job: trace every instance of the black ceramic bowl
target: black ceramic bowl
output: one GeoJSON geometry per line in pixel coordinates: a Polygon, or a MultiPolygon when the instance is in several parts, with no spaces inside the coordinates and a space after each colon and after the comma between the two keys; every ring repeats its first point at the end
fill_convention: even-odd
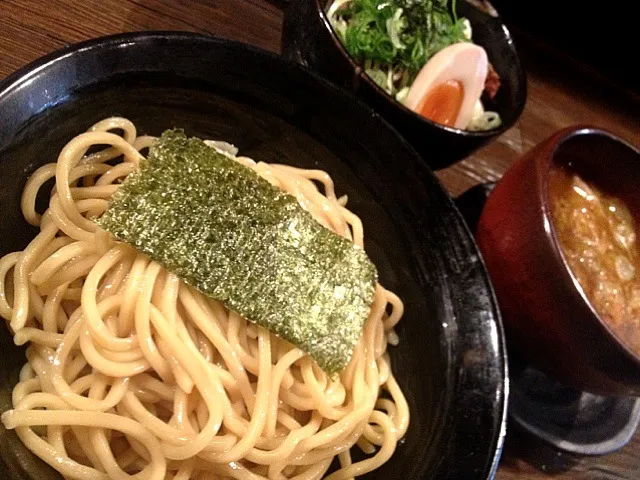
{"type": "MultiPolygon", "coordinates": [[[[352,208],[364,220],[366,249],[378,266],[382,283],[402,296],[407,312],[399,327],[400,346],[391,349],[394,372],[407,395],[411,411],[411,428],[390,461],[367,479],[487,479],[495,472],[504,435],[507,386],[503,334],[492,291],[472,237],[449,197],[415,152],[389,125],[357,99],[307,71],[276,56],[240,44],[192,34],[172,33],[123,34],[78,45],[45,57],[6,79],[0,86],[0,255],[23,248],[35,233],[20,216],[19,198],[26,179],[40,164],[53,161],[66,142],[98,120],[111,115],[123,115],[134,121],[142,133],[157,134],[170,127],[185,127],[187,134],[230,140],[242,153],[267,162],[283,162],[302,167],[326,169],[334,177],[339,192],[348,194],[352,208]]],[[[0,427],[0,479],[53,479],[53,472],[24,449],[13,432],[0,427]]],[[[7,328],[0,328],[0,412],[10,408],[10,393],[25,360],[23,350],[13,345],[7,328]]]]}
{"type": "Polygon", "coordinates": [[[316,70],[333,81],[354,91],[387,120],[410,142],[431,168],[438,169],[446,167],[466,157],[503,133],[514,125],[524,109],[527,95],[526,77],[510,33],[499,17],[491,15],[462,0],[456,3],[459,16],[468,18],[472,26],[474,43],[484,47],[491,62],[501,78],[502,85],[490,108],[501,115],[503,124],[498,128],[483,132],[474,132],[446,127],[426,119],[410,110],[390,96],[366,75],[355,60],[349,55],[332,28],[325,11],[331,0],[297,0],[289,3],[285,11],[283,34],[283,53],[286,57],[316,70]]]}

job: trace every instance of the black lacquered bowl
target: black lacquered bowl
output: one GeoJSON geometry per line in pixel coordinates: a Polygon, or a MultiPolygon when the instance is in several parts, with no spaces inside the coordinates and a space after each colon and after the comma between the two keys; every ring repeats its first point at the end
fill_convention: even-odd
{"type": "MultiPolygon", "coordinates": [[[[52,162],[66,142],[98,120],[111,115],[123,115],[133,120],[143,133],[158,134],[170,127],[184,127],[188,135],[225,139],[237,145],[243,154],[268,162],[283,162],[302,167],[326,169],[334,178],[339,194],[348,193],[351,207],[363,219],[367,251],[378,266],[382,283],[397,292],[406,303],[406,315],[399,328],[400,346],[391,349],[394,372],[407,395],[411,411],[411,425],[403,443],[384,467],[366,478],[389,479],[487,479],[495,472],[504,436],[507,388],[505,352],[502,329],[491,288],[472,237],[452,202],[423,161],[389,125],[357,99],[297,65],[245,45],[192,34],[157,32],[124,35],[95,40],[54,53],[24,68],[0,83],[0,255],[23,248],[36,232],[22,220],[19,205],[20,194],[28,175],[43,163],[52,162]]],[[[0,427],[0,477],[7,480],[27,478],[45,480],[58,477],[24,448],[13,432],[0,427]]],[[[0,332],[0,412],[10,408],[10,393],[25,359],[23,350],[13,345],[8,330],[3,325],[0,332]]]]}
{"type": "Polygon", "coordinates": [[[527,96],[526,76],[509,30],[499,17],[485,12],[462,0],[456,2],[458,15],[467,18],[472,26],[474,43],[484,47],[491,62],[501,78],[502,85],[489,109],[499,112],[503,125],[489,131],[475,132],[446,127],[428,120],[405,107],[390,96],[365,74],[357,62],[350,56],[333,30],[325,12],[330,0],[294,0],[286,7],[283,31],[283,54],[290,59],[312,68],[336,83],[355,92],[395,127],[412,145],[432,169],[443,168],[463,159],[499,136],[514,125],[523,111],[527,96]]]}

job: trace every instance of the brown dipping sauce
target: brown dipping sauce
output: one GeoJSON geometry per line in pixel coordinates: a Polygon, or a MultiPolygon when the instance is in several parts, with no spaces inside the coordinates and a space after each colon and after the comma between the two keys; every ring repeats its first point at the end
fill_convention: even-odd
{"type": "Polygon", "coordinates": [[[640,256],[637,243],[635,221],[627,206],[619,199],[606,194],[568,168],[563,167],[552,169],[549,181],[549,195],[552,217],[560,244],[571,270],[594,308],[623,342],[640,356],[640,256]]]}

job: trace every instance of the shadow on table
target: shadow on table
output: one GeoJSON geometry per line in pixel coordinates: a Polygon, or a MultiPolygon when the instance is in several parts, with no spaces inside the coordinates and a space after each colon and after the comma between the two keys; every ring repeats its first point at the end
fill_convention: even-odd
{"type": "Polygon", "coordinates": [[[267,0],[267,2],[271,4],[280,9],[284,9],[291,0],[267,0]]]}
{"type": "Polygon", "coordinates": [[[561,451],[525,431],[514,422],[510,420],[507,427],[508,433],[506,439],[501,461],[502,466],[513,472],[524,473],[522,462],[526,463],[531,469],[550,475],[559,474],[565,472],[575,466],[579,461],[579,457],[561,451]]]}
{"type": "MultiPolygon", "coordinates": [[[[507,434],[501,461],[501,465],[511,472],[522,474],[523,470],[543,472],[548,475],[561,474],[575,466],[579,461],[579,457],[561,451],[525,430],[510,418],[507,427],[507,434]]],[[[509,352],[509,368],[511,378],[516,378],[524,372],[527,365],[516,352],[509,352]]]]}

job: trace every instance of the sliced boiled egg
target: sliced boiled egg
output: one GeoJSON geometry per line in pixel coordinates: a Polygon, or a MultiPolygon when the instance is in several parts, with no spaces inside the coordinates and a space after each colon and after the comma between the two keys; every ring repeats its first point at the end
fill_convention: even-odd
{"type": "Polygon", "coordinates": [[[408,108],[433,121],[454,128],[463,129],[468,126],[474,115],[474,111],[485,87],[488,69],[488,59],[485,50],[477,45],[465,42],[451,45],[443,49],[433,56],[421,70],[412,85],[404,102],[408,108]]]}

